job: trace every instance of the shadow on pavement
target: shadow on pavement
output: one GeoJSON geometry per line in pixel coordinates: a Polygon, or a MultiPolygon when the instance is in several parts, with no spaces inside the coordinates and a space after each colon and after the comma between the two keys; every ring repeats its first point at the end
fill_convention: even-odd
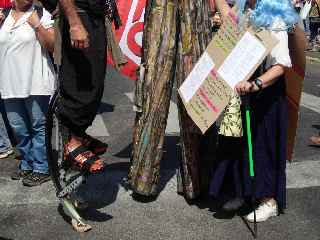
{"type": "MultiPolygon", "coordinates": [[[[128,163],[120,163],[118,164],[113,164],[108,166],[105,171],[95,174],[89,175],[85,183],[78,188],[77,192],[74,193],[74,197],[79,201],[88,203],[89,208],[82,210],[78,210],[83,219],[95,222],[104,222],[114,218],[110,215],[99,211],[98,210],[115,202],[116,201],[120,186],[123,184],[123,178],[127,176],[128,163]]],[[[57,209],[59,213],[63,218],[65,222],[71,224],[71,220],[70,215],[66,214],[61,204],[60,204],[57,209]]]]}
{"type": "Polygon", "coordinates": [[[114,105],[109,104],[104,102],[101,102],[100,106],[97,113],[99,114],[107,112],[114,112],[114,105]]]}
{"type": "Polygon", "coordinates": [[[117,153],[113,155],[116,156],[118,158],[131,158],[132,147],[132,143],[131,143],[117,153]]]}
{"type": "Polygon", "coordinates": [[[85,184],[81,185],[76,193],[76,197],[81,201],[87,202],[91,208],[99,209],[109,205],[115,202],[121,185],[123,184],[123,180],[127,175],[128,163],[113,163],[115,164],[108,165],[104,172],[95,174],[89,175],[87,179],[85,184]]]}
{"type": "Polygon", "coordinates": [[[314,124],[313,123],[312,128],[319,130],[320,130],[320,125],[318,124],[314,124]]]}

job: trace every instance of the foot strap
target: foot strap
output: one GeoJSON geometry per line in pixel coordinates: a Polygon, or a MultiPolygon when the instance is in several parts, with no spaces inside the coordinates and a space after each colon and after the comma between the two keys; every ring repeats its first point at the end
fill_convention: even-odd
{"type": "Polygon", "coordinates": [[[81,170],[88,171],[90,172],[91,167],[100,160],[100,158],[96,156],[89,150],[85,147],[82,145],[69,152],[67,149],[67,157],[77,165],[79,166],[81,170]]]}

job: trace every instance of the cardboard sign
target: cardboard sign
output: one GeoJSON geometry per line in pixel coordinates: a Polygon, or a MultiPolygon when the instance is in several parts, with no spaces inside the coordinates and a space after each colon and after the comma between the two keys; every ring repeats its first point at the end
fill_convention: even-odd
{"type": "Polygon", "coordinates": [[[189,115],[204,134],[217,119],[227,105],[234,88],[239,81],[248,80],[278,42],[272,36],[269,31],[264,31],[254,32],[253,29],[246,29],[240,32],[238,29],[236,19],[231,13],[228,18],[224,19],[224,22],[204,53],[178,91],[189,115]]]}
{"type": "Polygon", "coordinates": [[[290,55],[293,67],[286,69],[285,77],[286,81],[286,89],[288,104],[288,121],[287,144],[287,159],[292,160],[293,156],[297,129],[298,125],[299,115],[299,110],[305,75],[306,59],[305,51],[307,43],[304,31],[298,27],[296,27],[295,32],[288,34],[289,40],[289,45],[290,55]]]}

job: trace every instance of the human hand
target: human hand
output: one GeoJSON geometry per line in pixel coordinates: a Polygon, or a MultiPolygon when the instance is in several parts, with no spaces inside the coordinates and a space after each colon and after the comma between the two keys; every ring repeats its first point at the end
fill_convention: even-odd
{"type": "Polygon", "coordinates": [[[71,44],[74,48],[83,49],[88,48],[89,46],[89,38],[88,34],[86,30],[82,24],[77,24],[79,25],[70,26],[70,34],[71,44]]]}
{"type": "Polygon", "coordinates": [[[41,22],[40,24],[40,19],[36,11],[33,11],[33,12],[27,20],[28,24],[33,28],[36,29],[40,26],[41,22]]]}
{"type": "Polygon", "coordinates": [[[246,95],[246,94],[251,92],[255,92],[259,90],[258,86],[252,82],[246,81],[240,81],[240,82],[236,84],[235,88],[236,92],[240,95],[246,95]]]}
{"type": "Polygon", "coordinates": [[[0,9],[0,24],[2,24],[2,23],[5,18],[4,14],[2,13],[2,9],[0,9]]]}

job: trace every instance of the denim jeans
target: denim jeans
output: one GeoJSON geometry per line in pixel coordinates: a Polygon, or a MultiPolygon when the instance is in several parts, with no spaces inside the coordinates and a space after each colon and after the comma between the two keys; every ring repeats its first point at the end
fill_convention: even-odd
{"type": "Polygon", "coordinates": [[[308,16],[305,20],[303,20],[304,29],[306,36],[310,37],[311,32],[310,29],[310,20],[308,16]]]}
{"type": "MultiPolygon", "coordinates": [[[[6,152],[12,148],[9,138],[7,133],[5,124],[3,120],[1,110],[0,112],[0,153],[2,153],[6,152]]],[[[1,104],[0,107],[2,107],[1,104]]]]}
{"type": "Polygon", "coordinates": [[[45,142],[45,117],[48,107],[50,96],[31,96],[27,98],[20,98],[4,99],[4,103],[10,125],[15,133],[17,140],[17,149],[20,153],[22,157],[20,168],[22,170],[32,170],[33,172],[48,173],[48,166],[45,142]]]}

